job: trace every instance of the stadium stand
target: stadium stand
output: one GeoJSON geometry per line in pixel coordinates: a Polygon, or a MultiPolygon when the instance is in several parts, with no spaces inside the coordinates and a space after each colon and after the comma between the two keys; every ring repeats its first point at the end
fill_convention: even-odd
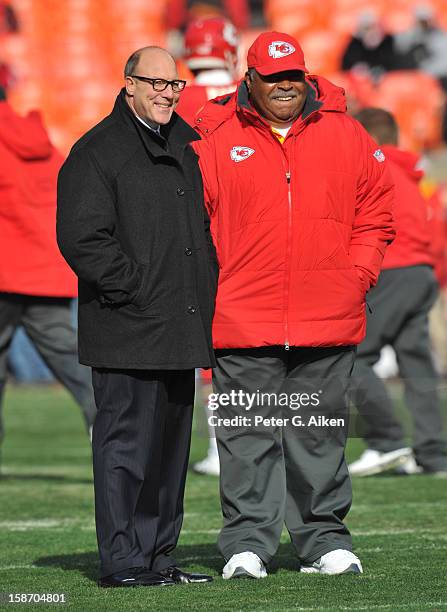
{"type": "Polygon", "coordinates": [[[401,147],[414,151],[435,148],[442,144],[442,120],[445,103],[445,95],[437,80],[431,76],[418,71],[396,71],[385,74],[376,91],[376,104],[380,103],[382,107],[393,113],[401,127],[401,147]],[[424,92],[423,97],[420,92],[424,92]]]}
{"type": "Polygon", "coordinates": [[[341,57],[346,46],[347,39],[345,34],[339,32],[328,30],[314,30],[303,34],[300,38],[301,43],[305,53],[307,68],[313,73],[325,75],[339,70],[341,57]]]}
{"type": "MultiPolygon", "coordinates": [[[[105,0],[48,0],[41,2],[30,0],[10,0],[21,28],[17,31],[0,33],[0,61],[10,66],[15,76],[8,98],[19,113],[36,107],[41,109],[53,140],[62,152],[67,153],[74,141],[87,129],[110,111],[116,93],[121,85],[122,67],[129,54],[137,47],[152,44],[166,45],[166,34],[173,16],[168,13],[175,0],[105,0]]],[[[310,70],[330,77],[334,75],[346,90],[350,104],[356,110],[361,106],[379,103],[395,113],[401,126],[406,147],[415,150],[437,147],[441,143],[443,95],[434,79],[424,75],[389,73],[374,87],[366,75],[340,75],[340,62],[346,42],[355,29],[360,14],[366,10],[374,10],[380,17],[388,31],[395,33],[408,29],[414,22],[414,9],[422,0],[336,0],[264,0],[264,11],[268,28],[287,32],[298,37],[304,49],[310,70]],[[427,87],[429,108],[420,106],[417,94],[421,86],[427,87]]],[[[437,23],[447,29],[447,9],[445,0],[433,0],[429,3],[437,13],[437,23]]],[[[240,57],[244,58],[248,47],[261,30],[247,29],[242,32],[240,57]]],[[[184,65],[179,67],[182,78],[190,78],[190,73],[184,65]]],[[[246,66],[241,62],[241,77],[246,66]]],[[[236,6],[236,0],[232,0],[231,7],[236,6]]]]}
{"type": "Polygon", "coordinates": [[[326,3],[317,3],[312,0],[265,0],[264,9],[266,18],[272,29],[281,32],[287,32],[292,35],[299,38],[304,33],[316,30],[328,29],[330,25],[330,10],[333,0],[330,0],[326,3]]]}
{"type": "Polygon", "coordinates": [[[111,110],[114,98],[121,85],[121,74],[126,59],[135,48],[149,44],[164,45],[164,25],[166,0],[130,0],[125,3],[115,0],[99,3],[95,0],[47,0],[43,3],[30,0],[15,0],[14,4],[21,26],[21,32],[9,36],[2,44],[2,58],[14,67],[17,78],[17,82],[10,92],[11,103],[17,111],[24,112],[34,106],[41,109],[56,146],[65,153],[80,135],[111,110]]]}

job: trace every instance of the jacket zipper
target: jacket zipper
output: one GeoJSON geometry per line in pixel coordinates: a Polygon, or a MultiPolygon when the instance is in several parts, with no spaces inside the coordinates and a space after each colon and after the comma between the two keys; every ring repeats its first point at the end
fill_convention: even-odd
{"type": "Polygon", "coordinates": [[[285,300],[286,309],[285,316],[285,350],[289,350],[290,346],[289,341],[289,332],[288,309],[289,300],[290,278],[290,271],[289,267],[290,263],[291,255],[292,227],[292,208],[291,185],[291,173],[289,168],[286,172],[286,177],[288,192],[288,232],[287,239],[286,262],[286,271],[285,300]]]}

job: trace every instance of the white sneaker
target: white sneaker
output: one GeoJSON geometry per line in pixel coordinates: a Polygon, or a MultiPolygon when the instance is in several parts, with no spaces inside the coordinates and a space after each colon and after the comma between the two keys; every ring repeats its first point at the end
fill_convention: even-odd
{"type": "Polygon", "coordinates": [[[423,473],[423,468],[417,464],[415,458],[412,453],[405,461],[395,468],[395,473],[401,475],[414,475],[423,473]]]}
{"type": "Polygon", "coordinates": [[[321,558],[310,565],[302,565],[299,572],[308,573],[316,573],[332,575],[353,573],[351,574],[359,574],[363,573],[361,562],[352,552],[342,549],[337,549],[322,556],[321,558]]]}
{"type": "Polygon", "coordinates": [[[223,579],[240,578],[253,578],[258,579],[267,577],[266,569],[261,559],[254,553],[248,551],[233,555],[224,567],[222,574],[223,579]]]}
{"type": "Polygon", "coordinates": [[[380,355],[379,361],[373,365],[373,369],[376,375],[380,378],[387,379],[395,377],[399,374],[399,368],[397,362],[396,354],[394,350],[391,346],[387,345],[382,348],[380,355]]]}
{"type": "Polygon", "coordinates": [[[360,458],[349,465],[348,468],[351,476],[368,476],[378,474],[394,468],[405,462],[412,454],[412,448],[402,448],[394,451],[384,453],[382,452],[370,449],[366,449],[362,454],[360,458]]]}
{"type": "Polygon", "coordinates": [[[214,454],[209,454],[202,460],[194,464],[192,468],[194,472],[202,475],[206,475],[219,476],[220,472],[220,466],[218,454],[214,454]]]}

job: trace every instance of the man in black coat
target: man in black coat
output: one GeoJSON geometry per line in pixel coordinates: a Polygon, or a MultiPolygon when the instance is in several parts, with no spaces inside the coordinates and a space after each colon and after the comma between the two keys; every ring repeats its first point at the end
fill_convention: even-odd
{"type": "Polygon", "coordinates": [[[60,250],[79,278],[79,354],[81,363],[91,366],[98,412],[93,431],[93,456],[97,534],[101,565],[100,586],[166,585],[181,582],[208,582],[212,577],[182,572],[171,555],[178,539],[183,516],[183,499],[190,443],[194,384],[194,368],[215,366],[210,335],[217,276],[217,262],[209,231],[209,221],[203,205],[202,184],[196,156],[189,143],[199,137],[174,111],[185,82],[178,79],[175,62],[165,50],[151,46],[133,53],[125,66],[125,89],[121,90],[112,113],[80,139],[73,148],[59,175],[57,233],[60,250]]]}

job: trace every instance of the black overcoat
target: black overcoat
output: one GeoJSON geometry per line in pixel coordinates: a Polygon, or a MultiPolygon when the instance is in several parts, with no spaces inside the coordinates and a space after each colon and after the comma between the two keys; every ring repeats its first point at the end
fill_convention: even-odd
{"type": "Polygon", "coordinates": [[[60,250],[79,279],[79,355],[81,363],[96,367],[136,369],[185,369],[215,365],[212,347],[211,330],[217,275],[217,262],[209,231],[209,220],[203,202],[203,187],[196,156],[188,142],[200,138],[175,112],[168,126],[162,126],[162,138],[142,124],[129,108],[122,89],[111,114],[82,137],[74,146],[60,172],[58,183],[57,237],[60,250]]]}

